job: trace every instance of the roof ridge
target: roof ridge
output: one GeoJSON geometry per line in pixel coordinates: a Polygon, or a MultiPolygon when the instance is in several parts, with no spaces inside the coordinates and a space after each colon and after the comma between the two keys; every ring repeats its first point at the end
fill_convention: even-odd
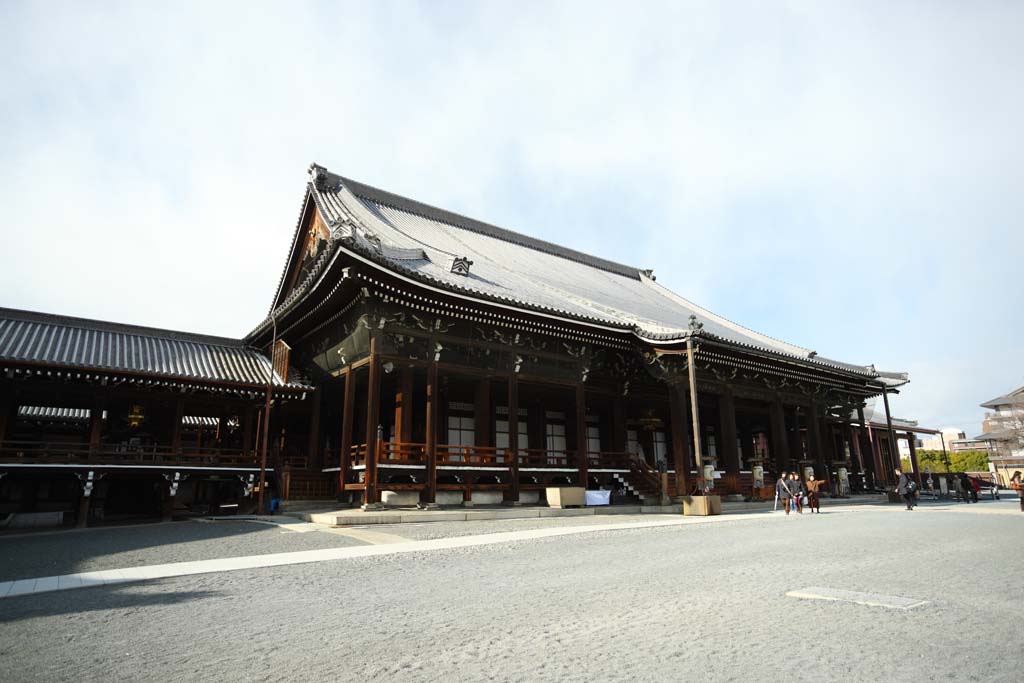
{"type": "Polygon", "coordinates": [[[358,197],[382,204],[436,221],[574,261],[615,274],[638,280],[642,269],[613,261],[504,228],[359,182],[333,173],[352,193],[358,197]]]}
{"type": "Polygon", "coordinates": [[[171,340],[186,341],[237,348],[248,348],[243,339],[239,339],[174,330],[100,320],[18,309],[0,307],[0,319],[7,319],[30,322],[59,325],[84,329],[163,337],[171,340]]]}

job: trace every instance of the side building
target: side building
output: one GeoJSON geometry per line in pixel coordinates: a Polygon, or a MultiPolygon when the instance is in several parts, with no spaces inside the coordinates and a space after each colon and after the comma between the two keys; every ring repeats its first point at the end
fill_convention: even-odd
{"type": "MultiPolygon", "coordinates": [[[[273,484],[285,498],[329,498],[354,505],[539,503],[547,486],[569,484],[613,490],[613,500],[649,500],[711,487],[723,494],[763,496],[778,470],[812,470],[840,490],[884,487],[899,459],[894,438],[875,446],[863,411],[868,400],[896,392],[908,376],[832,359],[742,327],[659,286],[652,272],[567,249],[364,185],[312,165],[287,262],[268,314],[243,340],[228,340],[13,311],[0,311],[0,361],[2,365],[0,441],[0,506],[39,506],[48,473],[67,468],[61,501],[79,504],[90,476],[113,482],[115,467],[151,467],[149,494],[178,510],[185,467],[221,467],[236,499],[244,499],[255,462],[266,379],[274,382],[267,441],[273,484]],[[10,326],[50,325],[30,341],[10,326]],[[661,472],[668,472],[668,491],[661,489],[661,472]]],[[[191,498],[201,507],[208,474],[187,471],[191,498]]]]}

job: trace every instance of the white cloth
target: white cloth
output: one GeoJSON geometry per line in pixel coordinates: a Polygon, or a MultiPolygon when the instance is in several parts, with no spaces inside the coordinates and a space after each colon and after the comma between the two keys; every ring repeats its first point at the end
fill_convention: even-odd
{"type": "Polygon", "coordinates": [[[610,505],[610,499],[611,491],[607,490],[587,490],[585,493],[585,505],[589,506],[610,505]]]}

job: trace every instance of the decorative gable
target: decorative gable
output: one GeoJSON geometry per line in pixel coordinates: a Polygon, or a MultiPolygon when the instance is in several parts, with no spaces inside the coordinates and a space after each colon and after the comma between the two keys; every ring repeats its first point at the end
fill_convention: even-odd
{"type": "Polygon", "coordinates": [[[452,257],[448,264],[448,268],[451,273],[463,276],[468,276],[470,271],[470,266],[474,263],[466,257],[452,257]]]}

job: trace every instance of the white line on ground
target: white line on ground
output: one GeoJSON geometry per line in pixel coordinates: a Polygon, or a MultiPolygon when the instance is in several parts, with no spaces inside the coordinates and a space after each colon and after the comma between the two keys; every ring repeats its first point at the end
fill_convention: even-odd
{"type": "MultiPolygon", "coordinates": [[[[396,554],[489,545],[511,542],[598,532],[740,521],[735,516],[727,517],[677,517],[639,522],[526,530],[418,541],[406,541],[354,547],[335,548],[206,560],[87,572],[67,575],[0,582],[0,595],[6,597],[98,585],[104,585],[208,573],[396,554]]],[[[755,516],[772,517],[771,512],[755,516]]],[[[756,515],[744,515],[748,520],[756,515]]]]}
{"type": "Polygon", "coordinates": [[[864,605],[906,610],[927,604],[928,601],[919,599],[843,590],[820,587],[809,587],[804,589],[787,592],[786,596],[795,598],[846,602],[864,605]]]}

